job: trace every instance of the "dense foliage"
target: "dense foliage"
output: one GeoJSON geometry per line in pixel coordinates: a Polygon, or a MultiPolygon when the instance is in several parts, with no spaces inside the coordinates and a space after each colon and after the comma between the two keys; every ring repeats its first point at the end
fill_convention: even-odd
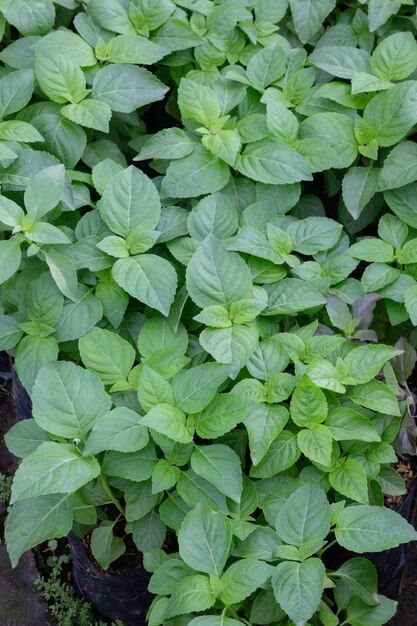
{"type": "Polygon", "coordinates": [[[68,0],[0,0],[2,44],[0,78],[0,348],[14,355],[16,370],[33,401],[33,419],[19,423],[7,434],[7,447],[22,460],[14,480],[5,537],[14,566],[26,549],[71,531],[91,536],[91,552],[105,570],[126,551],[124,537],[130,533],[152,575],[149,590],[157,596],[149,612],[149,626],[321,625],[380,626],[395,613],[395,602],[378,594],[375,567],[362,556],[351,558],[336,570],[326,550],[336,543],[357,554],[388,549],[417,537],[411,526],[384,505],[384,494],[398,496],[406,490],[394,468],[395,448],[415,453],[413,402],[407,383],[415,364],[417,312],[417,148],[412,136],[417,124],[417,20],[414,0],[68,0]]]}

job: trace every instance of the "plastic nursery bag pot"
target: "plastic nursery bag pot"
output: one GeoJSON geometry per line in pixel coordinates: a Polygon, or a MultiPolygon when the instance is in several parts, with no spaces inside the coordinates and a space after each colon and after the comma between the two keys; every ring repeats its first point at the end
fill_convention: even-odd
{"type": "Polygon", "coordinates": [[[111,620],[120,619],[130,626],[141,626],[146,624],[145,617],[153,598],[147,590],[150,576],[141,565],[118,575],[109,575],[101,573],[90,560],[84,548],[81,540],[74,534],[70,533],[69,540],[73,561],[73,581],[77,590],[84,599],[90,603],[99,614],[111,620]]]}
{"type": "Polygon", "coordinates": [[[0,352],[0,379],[7,380],[8,380],[12,377],[11,370],[10,358],[7,353],[3,351],[4,352],[0,352]]]}

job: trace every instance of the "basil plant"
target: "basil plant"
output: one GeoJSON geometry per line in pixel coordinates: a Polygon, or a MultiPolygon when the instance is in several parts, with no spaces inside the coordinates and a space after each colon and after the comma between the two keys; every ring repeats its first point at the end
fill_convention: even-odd
{"type": "Polygon", "coordinates": [[[33,418],[16,423],[6,436],[7,448],[21,459],[13,484],[4,537],[13,567],[25,551],[71,531],[88,541],[93,558],[107,571],[134,541],[150,577],[149,626],[382,626],[394,616],[396,603],[379,593],[376,569],[367,556],[417,539],[416,530],[386,504],[386,496],[405,497],[407,488],[395,468],[398,452],[416,454],[415,399],[408,383],[416,365],[417,329],[417,55],[415,6],[413,1],[357,0],[348,3],[332,0],[0,0],[0,348],[11,355],[17,375],[32,399],[33,418]]]}

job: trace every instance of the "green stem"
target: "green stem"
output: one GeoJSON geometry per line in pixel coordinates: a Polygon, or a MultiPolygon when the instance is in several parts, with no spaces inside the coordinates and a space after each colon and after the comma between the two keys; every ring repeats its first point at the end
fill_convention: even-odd
{"type": "Polygon", "coordinates": [[[337,542],[337,540],[335,539],[326,546],[324,547],[320,553],[320,555],[324,554],[328,549],[334,546],[337,542]]]}
{"type": "Polygon", "coordinates": [[[115,496],[108,482],[106,477],[101,472],[100,477],[101,481],[104,488],[107,494],[112,502],[117,508],[122,515],[125,516],[125,512],[124,509],[120,503],[115,496]]]}
{"type": "Polygon", "coordinates": [[[232,607],[228,606],[227,605],[226,609],[232,616],[234,618],[240,621],[248,626],[252,626],[251,623],[244,618],[240,617],[238,614],[232,607]]]}

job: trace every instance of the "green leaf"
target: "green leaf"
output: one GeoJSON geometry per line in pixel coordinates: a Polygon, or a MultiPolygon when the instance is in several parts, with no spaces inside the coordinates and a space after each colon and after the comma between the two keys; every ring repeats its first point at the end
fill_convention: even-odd
{"type": "Polygon", "coordinates": [[[269,304],[264,314],[269,315],[282,315],[291,314],[321,306],[326,303],[326,298],[314,287],[303,280],[292,278],[285,278],[276,284],[269,292],[269,304]]]}
{"type": "Polygon", "coordinates": [[[284,429],[273,441],[264,457],[258,464],[253,466],[250,471],[250,476],[256,478],[267,478],[272,477],[294,465],[300,456],[301,452],[297,444],[297,435],[284,429]]]}
{"type": "Polygon", "coordinates": [[[279,94],[276,90],[270,89],[264,94],[262,100],[266,102],[267,120],[267,126],[269,131],[278,139],[291,144],[296,141],[298,137],[299,125],[297,118],[287,107],[282,104],[279,94]]]}
{"type": "Polygon", "coordinates": [[[302,254],[309,255],[313,255],[320,251],[327,250],[335,246],[339,239],[342,231],[342,226],[333,220],[323,217],[306,217],[306,219],[294,221],[288,225],[286,231],[292,241],[293,250],[302,254]]]}
{"type": "Polygon", "coordinates": [[[352,217],[356,220],[360,217],[365,207],[377,191],[379,173],[379,169],[370,167],[351,167],[344,177],[342,185],[344,203],[352,217]]]}
{"type": "Polygon", "coordinates": [[[252,462],[256,465],[264,458],[272,443],[278,436],[285,426],[288,420],[288,412],[286,408],[281,406],[272,406],[265,404],[260,404],[250,411],[250,413],[243,420],[249,436],[249,444],[252,462]]]}
{"type": "Polygon", "coordinates": [[[328,412],[327,402],[324,392],[311,382],[308,378],[304,377],[297,385],[292,396],[290,408],[292,421],[298,426],[305,427],[315,423],[319,424],[326,420],[328,412]]]}
{"type": "Polygon", "coordinates": [[[346,497],[364,504],[368,504],[369,500],[368,495],[368,483],[366,471],[362,465],[356,459],[347,459],[343,462],[339,462],[337,466],[329,474],[329,481],[332,487],[338,492],[346,497]]]}
{"type": "Polygon", "coordinates": [[[235,167],[236,159],[241,147],[241,140],[239,134],[236,129],[234,130],[222,130],[213,135],[203,135],[202,140],[202,144],[213,154],[224,161],[232,167],[235,167]]]}
{"type": "Polygon", "coordinates": [[[0,269],[0,284],[3,283],[16,273],[19,268],[21,261],[21,251],[19,241],[16,237],[11,239],[0,241],[0,255],[2,262],[0,269]]]}
{"type": "Polygon", "coordinates": [[[286,543],[298,547],[309,542],[313,542],[319,547],[327,535],[330,529],[331,510],[324,492],[314,484],[305,484],[297,489],[283,504],[279,511],[275,524],[278,536],[286,543]]]}
{"type": "Polygon", "coordinates": [[[293,183],[304,180],[312,180],[312,176],[305,160],[292,148],[283,142],[270,138],[248,144],[242,154],[238,164],[238,169],[240,173],[247,177],[257,181],[269,184],[284,184],[293,183]]]}
{"type": "Polygon", "coordinates": [[[417,327],[417,285],[407,288],[404,294],[404,303],[408,314],[413,325],[417,327]]]}
{"type": "Polygon", "coordinates": [[[176,616],[194,612],[207,610],[215,603],[216,597],[215,593],[212,591],[209,579],[207,576],[196,574],[197,575],[187,576],[174,586],[172,595],[168,602],[164,616],[166,620],[176,616]]]}
{"type": "Polygon", "coordinates": [[[169,53],[169,50],[154,43],[145,37],[139,35],[129,34],[123,34],[111,39],[107,44],[107,56],[110,63],[123,64],[135,64],[152,65],[169,53]]]}
{"type": "Polygon", "coordinates": [[[103,521],[99,526],[93,529],[91,536],[91,550],[94,557],[105,571],[106,571],[111,563],[119,558],[125,552],[126,548],[123,538],[117,537],[113,534],[114,522],[108,521],[103,521]]]}
{"type": "Polygon", "coordinates": [[[357,73],[369,71],[369,64],[370,60],[369,53],[364,50],[348,46],[320,46],[309,56],[309,60],[318,68],[334,76],[346,79],[351,79],[357,73]]]}
{"type": "Polygon", "coordinates": [[[334,9],[336,4],[335,0],[290,0],[291,11],[296,32],[300,40],[303,44],[307,43],[318,31],[323,22],[329,13],[334,9]]]}
{"type": "Polygon", "coordinates": [[[158,158],[167,159],[178,159],[188,155],[192,152],[196,144],[182,129],[174,127],[164,129],[153,135],[149,136],[142,147],[138,156],[133,160],[142,160],[158,158]]]}
{"type": "Polygon", "coordinates": [[[189,623],[190,626],[240,626],[241,622],[231,618],[226,617],[222,614],[220,615],[205,615],[192,619],[189,623]]]}
{"type": "Polygon", "coordinates": [[[247,66],[247,77],[253,87],[261,91],[282,77],[285,72],[287,62],[285,53],[283,49],[280,45],[268,45],[261,49],[252,56],[247,66]]]}
{"type": "Polygon", "coordinates": [[[253,353],[258,343],[258,332],[256,328],[240,325],[235,325],[228,328],[214,329],[216,328],[208,328],[202,331],[199,338],[201,346],[218,362],[230,365],[230,378],[235,379],[240,371],[244,366],[248,359],[253,353]]]}
{"type": "Polygon", "coordinates": [[[403,80],[409,76],[417,67],[417,44],[411,32],[403,32],[390,35],[384,38],[374,51],[372,55],[371,64],[373,70],[382,80],[403,80]]]}
{"type": "Polygon", "coordinates": [[[175,401],[173,391],[171,385],[158,373],[149,367],[143,365],[139,378],[138,391],[138,397],[142,407],[147,411],[148,411],[160,403],[174,405],[175,401]]]}
{"type": "Polygon", "coordinates": [[[369,103],[365,109],[363,118],[370,126],[374,137],[380,146],[388,147],[394,145],[404,137],[407,133],[417,122],[417,114],[415,104],[417,97],[417,91],[414,82],[406,82],[395,85],[391,88],[375,96],[369,103]]]}
{"type": "Polygon", "coordinates": [[[26,419],[16,423],[7,433],[5,436],[5,442],[9,451],[17,457],[22,458],[34,452],[40,444],[50,440],[49,439],[48,435],[44,430],[39,427],[33,419],[26,419]]]}
{"type": "Polygon", "coordinates": [[[212,484],[222,493],[236,502],[240,502],[243,485],[242,482],[242,473],[239,458],[235,452],[227,446],[218,444],[207,446],[196,446],[191,458],[191,467],[197,474],[212,484]],[[223,479],[227,475],[227,482],[223,479]]]}
{"type": "Polygon", "coordinates": [[[388,205],[395,214],[396,215],[407,224],[415,228],[417,225],[417,209],[415,191],[417,187],[417,183],[413,183],[402,188],[395,190],[391,190],[384,192],[384,197],[388,205]]]}
{"type": "Polygon", "coordinates": [[[247,399],[232,393],[226,394],[217,394],[207,407],[193,415],[193,420],[196,431],[199,436],[205,439],[215,439],[234,429],[239,422],[244,421],[253,409],[252,405],[247,399]]]}
{"type": "Polygon", "coordinates": [[[72,493],[95,478],[100,474],[100,466],[94,458],[83,458],[74,445],[51,442],[44,442],[33,453],[23,459],[14,477],[12,490],[11,503],[24,500],[29,498],[57,493],[72,493]]]}
{"type": "Polygon", "coordinates": [[[90,370],[96,373],[105,385],[110,385],[122,380],[126,380],[135,360],[135,350],[129,343],[114,333],[100,328],[95,328],[79,339],[79,344],[80,356],[85,366],[90,370]]]}
{"type": "Polygon", "coordinates": [[[373,442],[381,440],[378,432],[369,419],[363,415],[347,407],[339,407],[330,411],[329,415],[325,423],[326,427],[330,430],[332,437],[337,441],[353,440],[373,442]]]}
{"type": "Polygon", "coordinates": [[[112,450],[129,453],[138,451],[146,447],[149,440],[148,431],[140,422],[140,418],[139,414],[126,407],[120,406],[96,418],[84,450],[84,456],[95,455],[103,451],[112,450]]]}
{"type": "Polygon", "coordinates": [[[31,99],[33,91],[35,78],[33,70],[29,69],[25,70],[15,71],[9,73],[3,76],[0,80],[0,118],[3,118],[19,111],[25,107],[31,99]]]}
{"type": "Polygon", "coordinates": [[[179,531],[178,538],[180,556],[187,564],[195,570],[219,577],[222,572],[229,554],[232,538],[232,530],[231,523],[223,513],[214,511],[204,504],[199,504],[186,515],[179,531]]]}
{"type": "Polygon", "coordinates": [[[112,110],[124,113],[131,113],[140,107],[153,102],[161,100],[164,96],[168,89],[159,81],[157,77],[145,69],[130,64],[122,65],[117,64],[113,65],[110,64],[100,69],[95,73],[92,85],[92,96],[97,99],[109,105],[112,110]]]}
{"type": "Polygon", "coordinates": [[[311,558],[300,563],[285,561],[278,565],[272,578],[272,584],[276,600],[292,620],[299,626],[303,626],[311,618],[318,608],[323,591],[325,579],[325,568],[322,562],[316,558],[311,558]]]}
{"type": "Polygon", "coordinates": [[[13,201],[8,198],[4,196],[0,195],[0,221],[4,225],[14,228],[15,226],[20,224],[24,217],[24,213],[21,207],[13,201]]]}
{"type": "Polygon", "coordinates": [[[72,363],[64,361],[46,365],[42,367],[36,379],[32,394],[33,410],[33,416],[40,427],[55,435],[70,439],[83,437],[92,427],[96,419],[110,410],[111,406],[110,397],[105,393],[104,386],[96,375],[72,363]],[[94,404],[90,401],[94,396],[94,404]]]}
{"type": "Polygon", "coordinates": [[[184,444],[189,443],[193,440],[192,434],[186,425],[186,416],[181,410],[168,404],[160,403],[148,411],[145,416],[140,419],[140,423],[162,434],[176,442],[184,444]]]}
{"type": "Polygon", "coordinates": [[[77,281],[77,274],[73,263],[70,258],[51,249],[45,254],[45,260],[49,268],[52,277],[60,291],[68,298],[73,301],[76,302],[78,298],[77,281]]]}
{"type": "Polygon", "coordinates": [[[401,2],[394,0],[369,0],[368,17],[370,31],[373,32],[377,30],[381,26],[393,15],[397,13],[401,6],[401,2]]]}
{"type": "Polygon", "coordinates": [[[110,4],[105,0],[90,0],[88,7],[88,14],[101,28],[118,33],[125,33],[134,32],[134,28],[133,25],[129,19],[128,13],[121,2],[115,2],[110,4]]]}
{"type": "Polygon", "coordinates": [[[354,387],[350,395],[350,399],[357,404],[378,412],[398,416],[401,414],[396,395],[390,388],[381,381],[371,380],[370,382],[354,387]]]}
{"type": "Polygon", "coordinates": [[[309,429],[304,429],[299,432],[297,438],[297,442],[300,449],[303,454],[312,461],[328,467],[331,465],[332,455],[332,437],[327,427],[318,423],[309,429]]]}
{"type": "Polygon", "coordinates": [[[59,351],[57,340],[51,336],[42,337],[34,336],[25,336],[20,342],[17,348],[15,358],[15,368],[20,380],[29,393],[32,389],[38,373],[41,367],[49,363],[56,361],[59,351]]]}
{"type": "Polygon", "coordinates": [[[131,523],[132,534],[132,538],[138,550],[142,552],[146,552],[156,548],[157,549],[161,548],[165,540],[166,534],[166,527],[162,522],[159,515],[155,511],[151,511],[144,517],[131,523]]]}
{"type": "Polygon", "coordinates": [[[306,373],[312,382],[319,387],[340,393],[344,393],[346,389],[344,385],[340,382],[341,378],[336,368],[331,362],[324,359],[317,359],[308,366],[306,373]]]}
{"type": "Polygon", "coordinates": [[[199,201],[193,208],[188,216],[187,222],[188,230],[192,238],[202,242],[209,234],[218,239],[224,239],[233,235],[236,231],[238,227],[238,217],[236,209],[225,194],[217,193],[208,196],[199,201]]]}
{"type": "Polygon", "coordinates": [[[221,600],[225,605],[236,604],[241,602],[265,583],[274,572],[274,568],[270,565],[262,561],[255,559],[241,559],[231,565],[226,571],[221,578],[223,589],[221,596],[221,600]]]}
{"type": "Polygon", "coordinates": [[[61,113],[64,117],[77,124],[100,131],[105,133],[109,133],[109,124],[112,114],[111,108],[106,103],[99,100],[87,99],[76,104],[72,104],[62,107],[61,113]]]}
{"type": "Polygon", "coordinates": [[[335,112],[324,112],[315,114],[303,121],[300,125],[300,139],[310,138],[322,140],[333,149],[339,158],[339,164],[332,167],[342,168],[349,167],[357,156],[358,152],[357,143],[354,132],[354,122],[346,115],[335,112]]]}
{"type": "Polygon", "coordinates": [[[373,237],[367,237],[354,244],[349,248],[349,254],[355,258],[369,262],[378,262],[382,263],[386,262],[388,263],[394,261],[394,250],[392,245],[380,239],[373,237]]]}
{"type": "Polygon", "coordinates": [[[192,80],[186,78],[182,78],[178,90],[178,105],[182,116],[187,119],[190,119],[208,128],[215,124],[220,115],[220,107],[214,90],[204,85],[192,80]]]}
{"type": "Polygon", "coordinates": [[[162,317],[154,317],[147,320],[140,330],[138,341],[138,347],[141,354],[145,357],[149,357],[154,353],[161,350],[170,353],[184,354],[187,349],[189,339],[186,331],[183,325],[179,324],[178,328],[174,330],[174,328],[169,321],[162,317]]]}
{"type": "Polygon", "coordinates": [[[30,124],[22,121],[13,120],[9,120],[0,123],[0,139],[10,141],[22,142],[27,143],[43,141],[44,140],[41,134],[30,124]]]}
{"type": "Polygon", "coordinates": [[[57,337],[58,341],[65,341],[77,339],[91,330],[102,317],[103,313],[102,307],[98,299],[91,293],[91,289],[89,289],[83,285],[79,285],[77,297],[74,302],[68,302],[64,304],[62,315],[57,326],[57,337]]]}
{"type": "MultiPolygon", "coordinates": [[[[356,597],[352,597],[349,601],[347,608],[347,618],[352,626],[361,626],[365,623],[369,626],[380,626],[389,622],[391,618],[395,615],[397,607],[397,602],[388,598],[379,595],[378,600],[379,604],[376,606],[370,606],[356,597]]],[[[396,2],[391,4],[400,4],[396,2]]]]}
{"type": "Polygon", "coordinates": [[[68,30],[60,29],[48,33],[48,35],[42,37],[36,44],[36,51],[40,50],[47,53],[51,52],[55,55],[63,57],[70,58],[72,62],[81,67],[88,67],[96,65],[96,61],[93,49],[84,39],[77,34],[68,30]]]}
{"type": "Polygon", "coordinates": [[[364,505],[346,507],[337,518],[335,534],[338,543],[347,549],[359,553],[384,551],[417,538],[417,533],[407,521],[397,513],[387,508],[364,505]]]}
{"type": "Polygon", "coordinates": [[[158,461],[154,444],[150,442],[144,447],[137,451],[133,452],[109,451],[106,455],[102,467],[102,471],[106,474],[117,477],[130,480],[134,482],[142,482],[150,478],[158,461]]]}
{"type": "Polygon", "coordinates": [[[19,327],[17,319],[11,316],[5,315],[0,315],[0,350],[9,350],[15,346],[20,340],[23,334],[19,327]]]}
{"type": "Polygon", "coordinates": [[[357,557],[347,561],[336,571],[335,575],[348,585],[350,589],[368,605],[377,605],[379,601],[377,593],[377,574],[375,566],[367,559],[361,557],[357,557]]]}
{"type": "Polygon", "coordinates": [[[233,302],[250,296],[252,287],[252,279],[250,271],[241,257],[236,253],[227,251],[220,241],[209,235],[199,247],[189,262],[187,269],[187,288],[192,300],[202,308],[220,304],[228,308],[233,302]],[[239,276],[239,281],[236,281],[236,276],[239,276]]]}
{"type": "Polygon", "coordinates": [[[130,234],[140,230],[146,233],[153,231],[159,222],[161,207],[158,193],[154,184],[146,175],[134,166],[130,166],[112,177],[106,186],[102,198],[98,204],[100,216],[112,232],[125,238],[130,234]]]}
{"type": "Polygon", "coordinates": [[[392,189],[404,186],[417,180],[417,153],[414,142],[407,141],[399,144],[393,148],[384,162],[379,178],[379,189],[383,190],[388,189],[392,189]]]}
{"type": "Polygon", "coordinates": [[[50,50],[44,50],[36,52],[35,68],[35,74],[41,88],[47,97],[54,102],[63,103],[69,102],[76,103],[80,102],[87,94],[86,87],[86,80],[83,72],[79,66],[70,58],[53,54],[50,50]]]}
{"type": "Polygon", "coordinates": [[[7,548],[13,567],[17,565],[20,558],[24,552],[49,539],[64,537],[71,531],[73,520],[73,513],[72,494],[55,494],[40,497],[16,503],[12,508],[6,520],[5,529],[5,537],[7,548]]]}
{"type": "Polygon", "coordinates": [[[117,260],[112,270],[112,275],[117,284],[123,288],[127,293],[138,300],[159,311],[166,317],[174,300],[177,283],[177,276],[175,270],[169,261],[152,254],[143,254],[141,255],[117,260]]]}
{"type": "Polygon", "coordinates": [[[174,160],[169,165],[165,177],[163,178],[161,190],[166,197],[181,198],[195,197],[219,191],[226,185],[230,177],[229,167],[222,161],[201,145],[197,145],[194,149],[192,153],[180,159],[174,160]]]}
{"type": "Polygon", "coordinates": [[[377,375],[387,361],[402,353],[392,347],[379,344],[380,345],[364,345],[354,349],[348,353],[344,360],[348,373],[347,384],[362,384],[368,382],[377,375]]]}
{"type": "Polygon", "coordinates": [[[229,369],[226,365],[210,362],[177,373],[172,380],[172,386],[174,393],[176,403],[179,409],[187,413],[195,413],[204,409],[212,400],[216,394],[219,387],[227,378],[229,374],[229,369]]]}
{"type": "Polygon", "coordinates": [[[179,19],[171,18],[156,31],[151,40],[159,45],[172,51],[184,50],[192,47],[197,46],[203,42],[202,38],[189,26],[187,22],[179,19]]]}

